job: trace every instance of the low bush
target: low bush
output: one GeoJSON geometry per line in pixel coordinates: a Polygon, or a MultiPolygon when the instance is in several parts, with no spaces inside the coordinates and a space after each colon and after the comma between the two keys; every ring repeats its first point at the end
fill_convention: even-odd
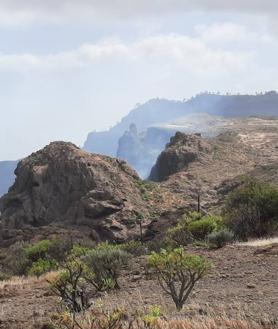
{"type": "Polygon", "coordinates": [[[52,242],[49,240],[42,240],[40,241],[35,243],[27,246],[25,249],[25,252],[27,257],[31,262],[35,262],[39,260],[39,259],[43,259],[49,256],[48,253],[52,242]]]}
{"type": "Polygon", "coordinates": [[[224,212],[225,214],[227,224],[229,227],[235,234],[237,238],[245,240],[250,237],[254,238],[258,238],[271,235],[277,233],[278,229],[278,188],[269,184],[254,180],[244,179],[242,184],[229,194],[227,198],[224,212]]]}
{"type": "Polygon", "coordinates": [[[119,284],[118,279],[122,271],[129,263],[131,256],[130,254],[123,250],[118,246],[106,243],[102,243],[95,248],[88,252],[86,256],[83,258],[89,270],[93,275],[89,280],[98,290],[102,290],[104,286],[105,287],[109,286],[116,289],[119,288],[119,284]]]}
{"type": "Polygon", "coordinates": [[[39,241],[31,244],[21,243],[17,243],[12,246],[8,249],[6,257],[4,260],[5,268],[13,275],[26,275],[26,274],[38,276],[46,272],[57,269],[57,263],[61,262],[65,260],[72,247],[72,244],[69,239],[54,238],[39,241]]]}
{"type": "Polygon", "coordinates": [[[2,272],[0,272],[0,281],[5,281],[10,279],[12,277],[6,273],[2,272]]]}
{"type": "Polygon", "coordinates": [[[146,247],[142,242],[134,240],[132,240],[128,242],[120,245],[119,247],[123,250],[130,254],[135,255],[133,256],[138,256],[142,255],[146,253],[146,247]]]}
{"type": "Polygon", "coordinates": [[[197,220],[191,221],[188,225],[188,229],[194,238],[195,239],[199,240],[203,240],[211,233],[218,230],[222,227],[223,223],[223,218],[220,216],[211,215],[207,215],[197,220]]]}
{"type": "Polygon", "coordinates": [[[7,252],[6,257],[4,261],[4,266],[10,274],[15,275],[25,275],[27,272],[28,267],[32,264],[31,263],[26,254],[25,250],[26,244],[21,242],[17,242],[8,249],[7,252]]]}
{"type": "Polygon", "coordinates": [[[234,237],[234,233],[226,228],[224,228],[218,231],[215,231],[211,233],[207,236],[207,240],[211,248],[221,248],[225,246],[227,244],[233,241],[234,237]]]}
{"type": "Polygon", "coordinates": [[[163,290],[169,295],[171,296],[176,306],[177,310],[181,310],[187,300],[195,285],[207,272],[210,268],[210,264],[201,256],[186,254],[182,248],[171,250],[162,250],[158,253],[153,252],[148,258],[148,266],[153,272],[163,290]]]}
{"type": "Polygon", "coordinates": [[[183,216],[174,227],[169,228],[166,233],[167,238],[169,239],[170,245],[179,246],[185,246],[192,243],[196,240],[200,241],[205,240],[208,235],[213,232],[219,230],[223,227],[223,218],[220,216],[212,215],[208,215],[204,216],[197,212],[192,212],[183,216]]]}
{"type": "Polygon", "coordinates": [[[33,262],[29,269],[28,270],[28,275],[35,276],[39,277],[40,276],[45,273],[49,272],[53,270],[57,270],[58,269],[58,265],[55,260],[51,259],[38,259],[37,261],[33,262]]]}
{"type": "Polygon", "coordinates": [[[84,278],[85,273],[87,272],[87,268],[85,264],[78,258],[71,255],[63,265],[63,269],[55,278],[49,281],[52,292],[56,295],[59,296],[63,305],[66,306],[67,310],[72,314],[78,313],[85,310],[89,308],[90,304],[89,297],[89,293],[86,281],[84,278]]]}

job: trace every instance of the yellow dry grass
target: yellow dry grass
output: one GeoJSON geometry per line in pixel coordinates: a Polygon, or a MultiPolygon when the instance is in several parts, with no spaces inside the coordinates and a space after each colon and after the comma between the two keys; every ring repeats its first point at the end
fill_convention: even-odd
{"type": "Polygon", "coordinates": [[[12,277],[8,280],[0,281],[0,290],[9,287],[15,287],[20,289],[21,288],[25,286],[29,286],[33,285],[37,283],[45,282],[55,278],[57,276],[58,272],[54,271],[53,272],[49,272],[39,277],[32,276],[24,277],[26,276],[17,277],[19,276],[12,277]]]}
{"type": "Polygon", "coordinates": [[[242,246],[257,247],[262,247],[271,245],[276,244],[278,244],[278,237],[273,238],[265,239],[251,240],[247,242],[238,243],[238,245],[242,246]]]}

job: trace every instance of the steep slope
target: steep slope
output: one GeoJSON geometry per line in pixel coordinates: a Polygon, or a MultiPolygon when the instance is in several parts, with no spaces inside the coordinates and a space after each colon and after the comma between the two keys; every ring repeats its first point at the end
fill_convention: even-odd
{"type": "Polygon", "coordinates": [[[65,226],[88,226],[97,233],[101,232],[101,238],[120,239],[133,234],[132,229],[128,230],[125,221],[134,218],[138,215],[146,213],[146,207],[137,186],[138,175],[123,162],[113,158],[86,153],[70,143],[54,142],[43,149],[31,155],[19,163],[16,172],[16,180],[9,192],[0,201],[0,205],[2,225],[2,233],[8,230],[21,230],[27,228],[35,228],[59,223],[65,226]]]}
{"type": "Polygon", "coordinates": [[[16,168],[17,164],[17,161],[1,161],[0,164],[0,198],[3,194],[7,193],[9,188],[14,182],[15,177],[14,172],[16,168]]]}

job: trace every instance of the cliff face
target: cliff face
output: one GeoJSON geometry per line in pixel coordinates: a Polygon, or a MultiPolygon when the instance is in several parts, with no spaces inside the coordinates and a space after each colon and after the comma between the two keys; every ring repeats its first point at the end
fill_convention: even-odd
{"type": "Polygon", "coordinates": [[[99,132],[93,132],[89,133],[87,139],[84,144],[84,150],[90,152],[112,156],[116,156],[118,147],[119,140],[128,129],[130,125],[135,124],[139,133],[147,130],[152,125],[156,123],[161,123],[178,118],[184,115],[184,102],[161,99],[152,99],[145,103],[146,104],[139,105],[127,115],[118,123],[107,131],[99,132]]]}
{"type": "Polygon", "coordinates": [[[2,225],[2,230],[23,229],[27,227],[39,227],[55,223],[61,223],[65,225],[86,225],[96,230],[104,230],[110,238],[124,238],[130,233],[125,226],[124,219],[134,217],[145,212],[145,206],[137,187],[138,175],[122,161],[102,156],[86,153],[70,143],[54,142],[20,162],[16,170],[16,180],[9,193],[0,200],[0,205],[2,225]]]}
{"type": "Polygon", "coordinates": [[[181,170],[186,170],[188,166],[191,162],[197,161],[201,161],[202,157],[209,153],[211,149],[210,144],[206,140],[202,138],[200,134],[188,135],[178,132],[170,139],[170,143],[166,145],[165,149],[159,156],[155,165],[152,169],[149,179],[155,181],[162,181],[168,178],[169,176],[178,172],[181,170]]]}
{"type": "Polygon", "coordinates": [[[139,134],[135,125],[134,124],[130,126],[130,128],[120,139],[117,153],[117,157],[126,161],[130,166],[136,170],[140,177],[145,178],[149,176],[151,168],[152,167],[161,151],[169,140],[173,133],[171,130],[167,130],[154,127],[148,128],[147,131],[139,134]]]}

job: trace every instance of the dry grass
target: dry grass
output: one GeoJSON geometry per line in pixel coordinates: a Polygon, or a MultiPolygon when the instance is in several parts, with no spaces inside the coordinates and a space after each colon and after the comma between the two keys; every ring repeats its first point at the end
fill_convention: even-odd
{"type": "Polygon", "coordinates": [[[163,316],[150,318],[146,319],[144,315],[133,317],[130,316],[117,310],[113,312],[108,312],[106,313],[102,310],[98,312],[87,312],[87,313],[77,317],[73,322],[69,316],[62,315],[59,321],[57,317],[55,322],[54,322],[58,329],[276,329],[278,326],[270,321],[263,322],[260,324],[248,319],[234,319],[223,316],[214,317],[208,316],[197,316],[193,318],[188,318],[184,316],[175,318],[168,318],[163,316]]]}
{"type": "MultiPolygon", "coordinates": [[[[237,320],[220,317],[218,318],[208,318],[190,319],[163,321],[159,320],[156,329],[221,329],[261,329],[266,327],[259,324],[252,322],[244,320],[237,320]]],[[[275,328],[274,326],[267,328],[275,328]]]]}
{"type": "Polygon", "coordinates": [[[270,246],[268,245],[278,244],[278,237],[274,238],[264,239],[253,240],[246,242],[238,243],[239,246],[259,247],[270,246]]]}
{"type": "Polygon", "coordinates": [[[254,321],[248,314],[248,310],[245,309],[244,305],[236,302],[229,306],[234,309],[234,315],[228,314],[223,304],[212,307],[208,306],[204,309],[197,303],[191,303],[185,307],[183,311],[179,312],[165,304],[160,304],[161,315],[157,317],[151,315],[150,311],[153,305],[147,305],[140,300],[140,294],[136,294],[133,298],[138,298],[139,306],[131,309],[128,300],[124,301],[121,300],[116,309],[114,305],[100,299],[94,304],[92,308],[84,313],[77,316],[75,326],[73,323],[70,315],[65,313],[57,316],[54,322],[58,329],[278,329],[278,319],[271,318],[266,313],[262,316],[259,322],[254,321]],[[201,309],[204,313],[199,313],[201,309]]]}
{"type": "Polygon", "coordinates": [[[54,271],[45,274],[37,278],[38,277],[32,276],[27,277],[21,276],[22,277],[15,276],[17,277],[11,277],[10,279],[6,280],[0,281],[0,290],[6,288],[19,288],[19,289],[25,286],[33,285],[37,283],[40,283],[48,281],[56,277],[58,273],[59,272],[54,271]]]}

